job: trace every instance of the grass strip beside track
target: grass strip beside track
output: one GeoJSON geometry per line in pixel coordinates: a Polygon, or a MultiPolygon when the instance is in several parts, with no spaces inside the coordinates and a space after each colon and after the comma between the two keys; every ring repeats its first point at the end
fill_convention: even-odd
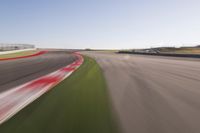
{"type": "Polygon", "coordinates": [[[8,54],[0,55],[0,59],[10,58],[19,57],[26,56],[34,54],[38,52],[37,50],[30,50],[32,51],[27,51],[12,53],[8,54]]]}
{"type": "Polygon", "coordinates": [[[85,60],[81,67],[72,74],[72,75],[50,91],[38,99],[18,113],[18,114],[6,122],[0,125],[0,133],[116,133],[118,132],[116,124],[114,120],[109,102],[105,80],[103,76],[100,68],[96,62],[92,59],[84,56],[85,60]]]}

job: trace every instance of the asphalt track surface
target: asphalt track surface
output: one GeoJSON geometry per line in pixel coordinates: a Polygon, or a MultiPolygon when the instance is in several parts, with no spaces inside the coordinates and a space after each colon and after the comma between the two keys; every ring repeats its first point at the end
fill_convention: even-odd
{"type": "Polygon", "coordinates": [[[35,79],[42,76],[54,71],[71,63],[75,60],[76,60],[76,57],[74,55],[64,51],[50,51],[46,53],[45,54],[33,57],[18,59],[14,60],[0,61],[0,92],[7,90],[27,82],[31,80],[35,79]]]}
{"type": "Polygon", "coordinates": [[[119,120],[123,133],[200,133],[200,61],[198,60],[180,58],[164,57],[157,57],[137,55],[119,54],[108,54],[96,52],[86,52],[85,54],[95,58],[102,68],[107,81],[111,98],[113,108],[119,120]]]}

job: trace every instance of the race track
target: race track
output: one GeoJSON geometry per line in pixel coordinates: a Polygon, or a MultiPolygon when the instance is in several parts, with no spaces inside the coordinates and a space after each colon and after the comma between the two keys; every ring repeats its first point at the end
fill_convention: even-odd
{"type": "Polygon", "coordinates": [[[101,66],[105,75],[108,85],[113,107],[122,129],[122,133],[200,133],[200,61],[198,60],[180,58],[162,57],[157,57],[137,55],[118,54],[95,52],[85,52],[84,54],[94,57],[101,66]]]}
{"type": "Polygon", "coordinates": [[[64,51],[49,51],[49,52],[42,55],[37,56],[33,57],[20,59],[4,61],[0,61],[0,92],[2,92],[16,86],[20,85],[29,81],[37,78],[47,74],[56,70],[73,62],[76,58],[73,54],[70,54],[64,51]]]}

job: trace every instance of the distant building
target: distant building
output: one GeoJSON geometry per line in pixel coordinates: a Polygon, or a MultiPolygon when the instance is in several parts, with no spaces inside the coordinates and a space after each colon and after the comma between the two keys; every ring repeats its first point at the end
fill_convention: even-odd
{"type": "Polygon", "coordinates": [[[15,50],[26,49],[35,48],[35,46],[34,45],[26,44],[0,44],[0,51],[6,51],[15,50]]]}

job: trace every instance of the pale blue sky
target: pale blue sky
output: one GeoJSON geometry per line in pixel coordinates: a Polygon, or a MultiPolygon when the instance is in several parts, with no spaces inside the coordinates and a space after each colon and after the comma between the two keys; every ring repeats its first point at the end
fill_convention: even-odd
{"type": "Polygon", "coordinates": [[[5,43],[26,43],[35,44],[39,47],[77,48],[138,48],[160,46],[170,46],[193,45],[200,44],[200,0],[0,0],[0,42],[5,43]]]}

